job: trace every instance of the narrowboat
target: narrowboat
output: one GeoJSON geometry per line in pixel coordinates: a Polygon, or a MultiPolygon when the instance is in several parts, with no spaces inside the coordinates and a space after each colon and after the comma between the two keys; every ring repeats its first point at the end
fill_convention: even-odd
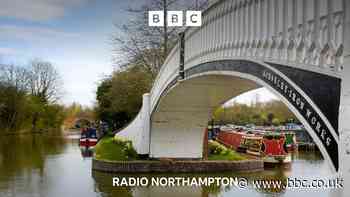
{"type": "Polygon", "coordinates": [[[243,150],[245,149],[247,154],[253,155],[256,156],[262,156],[262,154],[261,150],[263,142],[263,138],[262,136],[246,135],[244,137],[243,135],[241,142],[240,149],[243,150]]]}
{"type": "Polygon", "coordinates": [[[246,151],[245,147],[242,146],[242,138],[247,135],[250,135],[244,132],[240,132],[240,130],[236,131],[230,130],[232,131],[223,131],[221,130],[218,134],[216,138],[216,140],[228,147],[238,151],[239,152],[244,152],[246,151]]]}
{"type": "Polygon", "coordinates": [[[286,145],[286,138],[284,134],[282,133],[268,133],[263,136],[263,144],[262,149],[264,156],[263,155],[264,165],[267,167],[277,165],[287,165],[291,163],[291,155],[288,151],[286,145]]]}
{"type": "Polygon", "coordinates": [[[286,142],[286,137],[284,133],[266,132],[261,131],[257,132],[249,133],[239,130],[241,131],[220,131],[216,139],[221,143],[228,147],[240,152],[255,156],[262,159],[267,167],[271,165],[287,164],[291,163],[291,156],[288,152],[286,142]]]}
{"type": "Polygon", "coordinates": [[[96,129],[92,128],[83,128],[81,133],[80,142],[79,140],[79,145],[85,147],[94,147],[97,143],[98,139],[97,136],[96,129]]]}
{"type": "Polygon", "coordinates": [[[296,136],[294,132],[284,132],[285,138],[286,138],[286,142],[285,142],[288,152],[291,152],[297,150],[297,147],[296,136]]]}

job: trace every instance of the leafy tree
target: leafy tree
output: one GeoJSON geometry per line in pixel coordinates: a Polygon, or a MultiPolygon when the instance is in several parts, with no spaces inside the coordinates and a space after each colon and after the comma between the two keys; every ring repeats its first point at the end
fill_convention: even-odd
{"type": "Polygon", "coordinates": [[[135,117],[141,107],[142,103],[142,95],[150,90],[152,82],[152,74],[137,66],[133,66],[124,70],[114,72],[112,76],[105,79],[101,82],[97,89],[97,98],[98,105],[96,111],[98,118],[108,123],[113,129],[117,129],[123,127],[135,117]]]}
{"type": "Polygon", "coordinates": [[[0,93],[0,107],[1,105],[0,114],[0,125],[3,129],[16,130],[20,128],[21,128],[24,123],[24,120],[28,114],[26,110],[26,108],[25,104],[28,99],[26,96],[25,92],[19,90],[14,87],[2,87],[0,93]]]}
{"type": "Polygon", "coordinates": [[[93,109],[89,107],[84,107],[81,105],[77,103],[73,103],[69,106],[65,107],[64,112],[65,116],[64,123],[65,128],[74,128],[78,122],[79,123],[82,124],[79,126],[84,126],[93,121],[96,119],[94,109],[93,109]]]}
{"type": "Polygon", "coordinates": [[[277,126],[281,124],[280,120],[276,118],[275,117],[272,121],[272,124],[275,126],[277,126]]]}
{"type": "Polygon", "coordinates": [[[256,102],[251,104],[251,105],[236,103],[229,107],[225,107],[225,111],[222,106],[218,108],[214,113],[214,120],[217,122],[232,123],[236,124],[241,125],[252,123],[256,125],[279,125],[288,122],[292,119],[295,120],[296,118],[294,114],[289,110],[283,102],[274,100],[268,102],[262,103],[264,102],[256,102]]]}
{"type": "Polygon", "coordinates": [[[64,117],[63,111],[63,107],[54,102],[58,99],[58,93],[60,89],[59,75],[50,63],[42,61],[35,61],[35,63],[32,62],[29,68],[11,65],[1,65],[0,70],[0,129],[14,132],[24,130],[31,130],[56,128],[60,128],[64,117]]]}
{"type": "Polygon", "coordinates": [[[29,90],[32,97],[32,103],[34,107],[32,115],[32,129],[35,130],[37,129],[37,124],[39,120],[43,121],[43,116],[48,114],[49,104],[58,101],[61,89],[62,82],[60,77],[57,71],[54,67],[50,62],[44,61],[38,59],[31,62],[27,77],[29,82],[29,90]]]}
{"type": "Polygon", "coordinates": [[[4,129],[16,130],[21,127],[24,121],[23,120],[26,116],[24,103],[27,101],[26,92],[28,85],[26,76],[27,72],[25,69],[11,65],[1,65],[0,70],[0,88],[1,86],[0,95],[0,104],[1,108],[0,113],[0,120],[1,124],[0,126],[4,129]]]}

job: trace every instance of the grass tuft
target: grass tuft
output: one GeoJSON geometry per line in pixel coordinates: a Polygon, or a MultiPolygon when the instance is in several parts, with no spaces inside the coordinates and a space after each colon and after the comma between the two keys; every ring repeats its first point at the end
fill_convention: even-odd
{"type": "Polygon", "coordinates": [[[245,160],[246,158],[233,150],[227,148],[223,145],[216,141],[211,140],[210,139],[208,143],[209,151],[208,160],[223,160],[234,161],[245,160]]]}
{"type": "Polygon", "coordinates": [[[99,160],[114,161],[127,161],[139,159],[137,153],[133,147],[131,141],[118,137],[112,137],[108,136],[103,138],[102,138],[98,143],[95,148],[95,159],[99,160]]]}

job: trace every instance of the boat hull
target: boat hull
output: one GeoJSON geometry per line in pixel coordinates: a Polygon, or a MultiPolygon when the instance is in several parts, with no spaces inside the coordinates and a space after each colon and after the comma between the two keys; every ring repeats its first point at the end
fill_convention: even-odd
{"type": "Polygon", "coordinates": [[[288,155],[283,155],[267,156],[263,157],[264,165],[264,167],[272,167],[281,166],[290,167],[292,160],[291,154],[286,154],[288,155]]]}
{"type": "Polygon", "coordinates": [[[79,146],[90,146],[88,147],[95,146],[97,143],[97,139],[95,138],[81,138],[79,142],[79,146]]]}

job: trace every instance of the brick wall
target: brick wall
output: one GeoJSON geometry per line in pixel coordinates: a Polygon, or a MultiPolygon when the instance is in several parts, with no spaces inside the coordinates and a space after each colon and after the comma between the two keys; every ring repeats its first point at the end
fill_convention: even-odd
{"type": "Polygon", "coordinates": [[[170,161],[136,161],[114,162],[110,162],[97,160],[93,159],[92,169],[94,170],[106,172],[138,173],[147,172],[190,172],[194,173],[209,172],[239,171],[256,171],[263,170],[264,166],[263,161],[259,160],[232,161],[170,161]]]}

